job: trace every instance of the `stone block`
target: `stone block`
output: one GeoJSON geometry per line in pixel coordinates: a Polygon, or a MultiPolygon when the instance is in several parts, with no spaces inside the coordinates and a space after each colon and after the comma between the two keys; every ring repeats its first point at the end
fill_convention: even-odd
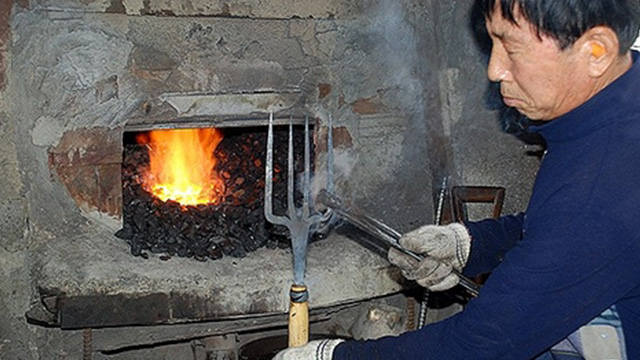
{"type": "MultiPolygon", "coordinates": [[[[341,148],[348,149],[353,148],[354,144],[353,138],[348,128],[343,126],[334,126],[332,135],[333,147],[334,149],[341,148]]],[[[327,128],[323,127],[318,130],[316,145],[316,151],[321,152],[327,152],[328,147],[327,140],[327,128]]]]}
{"type": "Polygon", "coordinates": [[[99,164],[114,164],[122,162],[122,158],[121,131],[98,127],[97,128],[85,129],[83,128],[65,132],[57,146],[51,150],[53,165],[57,167],[68,166],[79,166],[99,164]]]}
{"type": "Polygon", "coordinates": [[[121,179],[120,175],[121,167],[118,163],[109,165],[69,166],[63,166],[57,168],[58,179],[67,189],[70,195],[79,207],[86,211],[97,211],[111,215],[117,216],[121,216],[122,198],[121,179]]]}
{"type": "Polygon", "coordinates": [[[356,100],[353,104],[353,110],[356,114],[365,115],[370,115],[385,112],[385,107],[377,96],[372,98],[365,98],[356,100]]]}
{"type": "Polygon", "coordinates": [[[178,2],[165,0],[159,1],[124,0],[124,5],[128,14],[137,15],[190,16],[217,16],[263,18],[312,18],[321,19],[348,16],[353,10],[355,6],[355,1],[341,1],[333,0],[329,1],[297,0],[261,0],[257,1],[237,0],[218,2],[213,2],[206,0],[185,0],[178,2]]]}
{"type": "Polygon", "coordinates": [[[323,83],[319,83],[321,84],[318,84],[318,98],[321,99],[322,99],[328,96],[331,92],[332,88],[330,84],[323,83]]]}
{"type": "Polygon", "coordinates": [[[16,198],[14,199],[3,199],[0,203],[0,247],[1,247],[10,252],[14,252],[19,251],[25,248],[26,244],[24,240],[27,229],[27,209],[26,200],[23,198],[16,198]]]}
{"type": "Polygon", "coordinates": [[[92,129],[80,129],[64,133],[60,142],[49,154],[49,164],[51,171],[57,175],[57,179],[66,187],[68,192],[78,206],[86,211],[97,211],[111,215],[120,216],[122,199],[121,170],[122,154],[121,131],[102,128],[94,128],[92,129]]]}
{"type": "Polygon", "coordinates": [[[11,0],[0,2],[0,91],[4,89],[5,85],[6,71],[6,63],[7,53],[6,49],[10,38],[11,29],[9,23],[13,1],[11,0]]]}
{"type": "Polygon", "coordinates": [[[107,12],[107,9],[114,8],[112,3],[118,0],[97,0],[93,1],[83,0],[31,0],[30,3],[34,8],[41,8],[57,10],[62,10],[78,12],[107,12]]]}
{"type": "Polygon", "coordinates": [[[227,115],[249,114],[257,112],[267,113],[290,109],[298,100],[301,94],[295,93],[257,93],[255,94],[229,94],[213,95],[197,94],[193,95],[189,94],[166,94],[161,96],[161,99],[172,105],[178,112],[179,116],[191,117],[196,116],[204,116],[227,115]]]}
{"type": "Polygon", "coordinates": [[[131,53],[130,58],[130,62],[134,69],[141,71],[157,72],[160,71],[170,71],[174,69],[177,64],[171,57],[164,53],[153,48],[144,46],[136,46],[131,53]]]}
{"type": "Polygon", "coordinates": [[[121,165],[119,164],[96,165],[98,199],[97,210],[103,213],[120,217],[122,213],[122,193],[121,170],[121,165]]]}
{"type": "MultiPolygon", "coordinates": [[[[69,10],[80,12],[125,13],[129,15],[174,16],[208,16],[281,19],[286,18],[307,18],[322,19],[345,18],[352,16],[358,11],[360,6],[358,0],[341,1],[335,0],[324,1],[304,0],[235,0],[221,1],[199,0],[183,0],[179,1],[165,0],[100,0],[96,1],[80,0],[31,0],[33,6],[59,10],[69,10]]],[[[27,0],[20,0],[22,5],[27,0]]]]}

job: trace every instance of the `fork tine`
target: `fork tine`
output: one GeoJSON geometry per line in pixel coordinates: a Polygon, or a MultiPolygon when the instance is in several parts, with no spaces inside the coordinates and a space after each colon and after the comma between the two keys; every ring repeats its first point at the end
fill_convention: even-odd
{"type": "Polygon", "coordinates": [[[267,157],[265,167],[265,194],[264,211],[266,219],[273,224],[285,225],[286,221],[283,217],[274,215],[273,212],[273,140],[273,114],[270,114],[268,127],[266,155],[267,157]]]}
{"type": "Polygon", "coordinates": [[[310,201],[310,155],[309,132],[309,120],[308,115],[305,115],[305,123],[304,134],[305,138],[304,145],[304,168],[303,191],[303,217],[305,218],[309,217],[310,211],[309,205],[310,201]]]}
{"type": "Polygon", "coordinates": [[[288,156],[288,183],[287,192],[288,208],[289,218],[293,220],[296,216],[296,213],[294,199],[294,165],[293,142],[293,130],[292,117],[290,117],[289,126],[288,156]]]}
{"type": "Polygon", "coordinates": [[[265,178],[265,196],[264,209],[266,219],[274,224],[275,220],[273,214],[273,206],[272,202],[273,190],[273,114],[270,114],[268,125],[267,144],[266,151],[265,178]]]}
{"type": "Polygon", "coordinates": [[[333,118],[330,112],[328,123],[327,146],[327,190],[331,192],[335,192],[334,185],[334,164],[333,141],[333,118]]]}

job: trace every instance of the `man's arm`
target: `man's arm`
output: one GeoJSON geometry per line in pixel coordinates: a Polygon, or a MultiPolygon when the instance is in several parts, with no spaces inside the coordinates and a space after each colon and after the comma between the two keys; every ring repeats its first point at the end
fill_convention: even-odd
{"type": "Polygon", "coordinates": [[[639,259],[640,247],[637,235],[629,231],[623,232],[616,220],[603,214],[590,218],[584,218],[578,213],[552,214],[536,221],[536,226],[527,229],[527,234],[506,256],[483,287],[478,298],[471,300],[464,311],[448,319],[399,336],[364,342],[345,342],[335,349],[333,360],[391,359],[404,360],[432,359],[437,360],[468,359],[530,359],[553,345],[599,314],[638,285],[640,276],[634,270],[639,259]]]}
{"type": "Polygon", "coordinates": [[[514,247],[518,241],[522,240],[522,228],[525,215],[521,213],[516,215],[503,216],[498,219],[489,219],[477,222],[473,222],[469,221],[464,223],[472,237],[470,257],[464,269],[464,274],[473,277],[492,272],[502,261],[507,251],[514,247]]]}

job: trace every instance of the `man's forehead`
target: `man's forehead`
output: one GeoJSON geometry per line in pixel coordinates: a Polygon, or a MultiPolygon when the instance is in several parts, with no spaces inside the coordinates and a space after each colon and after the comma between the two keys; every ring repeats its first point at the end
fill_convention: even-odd
{"type": "Polygon", "coordinates": [[[493,37],[498,38],[502,40],[514,41],[518,40],[517,31],[521,29],[519,25],[512,22],[504,18],[500,15],[490,18],[492,19],[486,18],[486,27],[489,34],[493,37]]]}
{"type": "MultiPolygon", "coordinates": [[[[518,1],[511,1],[510,8],[506,9],[505,13],[510,13],[517,20],[522,14],[522,10],[518,1]]],[[[498,16],[503,16],[504,14],[502,7],[502,0],[495,0],[490,14],[491,17],[498,16]]]]}
{"type": "Polygon", "coordinates": [[[486,18],[486,26],[487,30],[491,36],[504,40],[516,42],[520,40],[522,35],[522,31],[531,31],[535,32],[532,25],[526,20],[517,6],[512,12],[515,21],[512,21],[504,17],[502,12],[499,7],[500,1],[496,1],[498,9],[494,9],[490,17],[486,18]]]}
{"type": "Polygon", "coordinates": [[[520,6],[517,2],[513,2],[512,8],[508,9],[508,11],[503,11],[501,5],[501,0],[496,0],[493,9],[486,20],[487,22],[491,21],[502,22],[506,22],[511,24],[520,26],[528,23],[528,22],[524,15],[520,6]],[[509,14],[506,17],[505,14],[509,14]]]}

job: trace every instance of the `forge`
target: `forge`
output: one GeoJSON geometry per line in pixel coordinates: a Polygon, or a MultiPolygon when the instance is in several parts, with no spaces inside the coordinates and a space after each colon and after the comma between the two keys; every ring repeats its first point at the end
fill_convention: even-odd
{"type": "MultiPolygon", "coordinates": [[[[115,234],[129,243],[133,255],[148,258],[150,253],[164,254],[164,259],[174,256],[187,257],[201,261],[218,259],[225,255],[240,258],[262,247],[275,248],[288,246],[286,228],[268,223],[264,214],[266,127],[239,128],[235,127],[166,130],[129,133],[125,134],[123,166],[123,228],[115,234]],[[164,137],[155,142],[150,141],[154,135],[164,137]]],[[[274,210],[279,214],[286,213],[287,155],[287,130],[276,130],[274,210]]],[[[296,175],[302,172],[301,152],[294,158],[296,175]]],[[[301,149],[304,142],[300,131],[296,131],[296,148],[301,149]]]]}
{"type": "MultiPolygon", "coordinates": [[[[36,250],[39,300],[26,313],[27,321],[33,324],[71,331],[83,329],[92,335],[92,352],[116,356],[133,348],[159,345],[172,336],[187,337],[189,346],[206,339],[202,344],[204,353],[216,352],[234,359],[240,349],[253,341],[286,333],[289,288],[293,282],[292,250],[287,227],[271,224],[265,217],[265,161],[267,145],[267,116],[257,116],[229,126],[224,121],[216,127],[184,127],[179,120],[151,125],[124,127],[119,174],[122,180],[111,184],[120,187],[106,192],[122,194],[121,220],[114,223],[86,223],[88,232],[80,232],[69,238],[54,238],[36,250]],[[163,339],[120,339],[112,332],[141,328],[163,339]],[[230,335],[236,340],[229,343],[218,343],[230,335]],[[167,180],[177,169],[174,184],[167,180]],[[176,161],[175,153],[183,153],[176,161]]],[[[406,306],[406,298],[396,295],[406,285],[380,254],[364,248],[346,236],[333,232],[311,236],[306,283],[313,295],[310,319],[316,335],[349,337],[350,318],[355,318],[361,306],[381,297],[390,297],[406,306]],[[329,314],[343,312],[339,318],[329,314]]],[[[273,212],[278,216],[287,212],[289,127],[281,124],[298,123],[308,117],[283,116],[276,119],[273,152],[273,212]]],[[[304,171],[302,126],[292,125],[294,151],[292,169],[296,178],[304,171]]],[[[323,143],[321,134],[322,120],[317,118],[313,127],[316,142],[323,143]]],[[[294,205],[299,206],[302,196],[298,188],[294,193],[294,205]]],[[[404,318],[398,316],[393,327],[404,327],[404,318]]],[[[75,180],[92,182],[92,177],[75,180]]]]}
{"type": "MultiPolygon", "coordinates": [[[[264,164],[268,118],[274,114],[274,212],[286,210],[286,179],[287,124],[294,122],[295,176],[302,172],[302,123],[310,118],[312,190],[315,194],[326,184],[328,151],[335,155],[335,191],[374,217],[403,232],[434,221],[437,195],[461,185],[504,187],[503,213],[516,212],[525,206],[539,159],[529,154],[537,149],[512,136],[498,110],[486,107],[491,98],[485,75],[485,56],[475,34],[474,10],[468,1],[369,0],[252,2],[241,0],[214,2],[199,0],[162,1],[10,0],[0,2],[0,169],[3,175],[0,196],[0,359],[165,359],[186,360],[268,358],[286,336],[290,289],[293,279],[291,246],[286,229],[264,221],[264,164]],[[215,140],[204,148],[205,158],[191,157],[177,173],[198,172],[211,180],[205,188],[174,198],[154,194],[148,178],[161,180],[161,173],[150,170],[170,160],[151,160],[156,152],[176,153],[176,143],[150,134],[194,129],[198,139],[210,137],[201,131],[215,131],[215,140]],[[205,200],[186,201],[194,193],[209,195],[205,200]],[[449,189],[439,189],[444,177],[449,178],[449,189]]],[[[364,246],[357,238],[366,235],[339,222],[330,231],[312,236],[308,249],[305,282],[309,290],[311,337],[333,336],[362,339],[397,334],[415,327],[417,297],[415,284],[405,282],[379,249],[364,246]]],[[[451,310],[439,305],[433,319],[451,310]]],[[[165,185],[159,193],[171,193],[165,185]]]]}

